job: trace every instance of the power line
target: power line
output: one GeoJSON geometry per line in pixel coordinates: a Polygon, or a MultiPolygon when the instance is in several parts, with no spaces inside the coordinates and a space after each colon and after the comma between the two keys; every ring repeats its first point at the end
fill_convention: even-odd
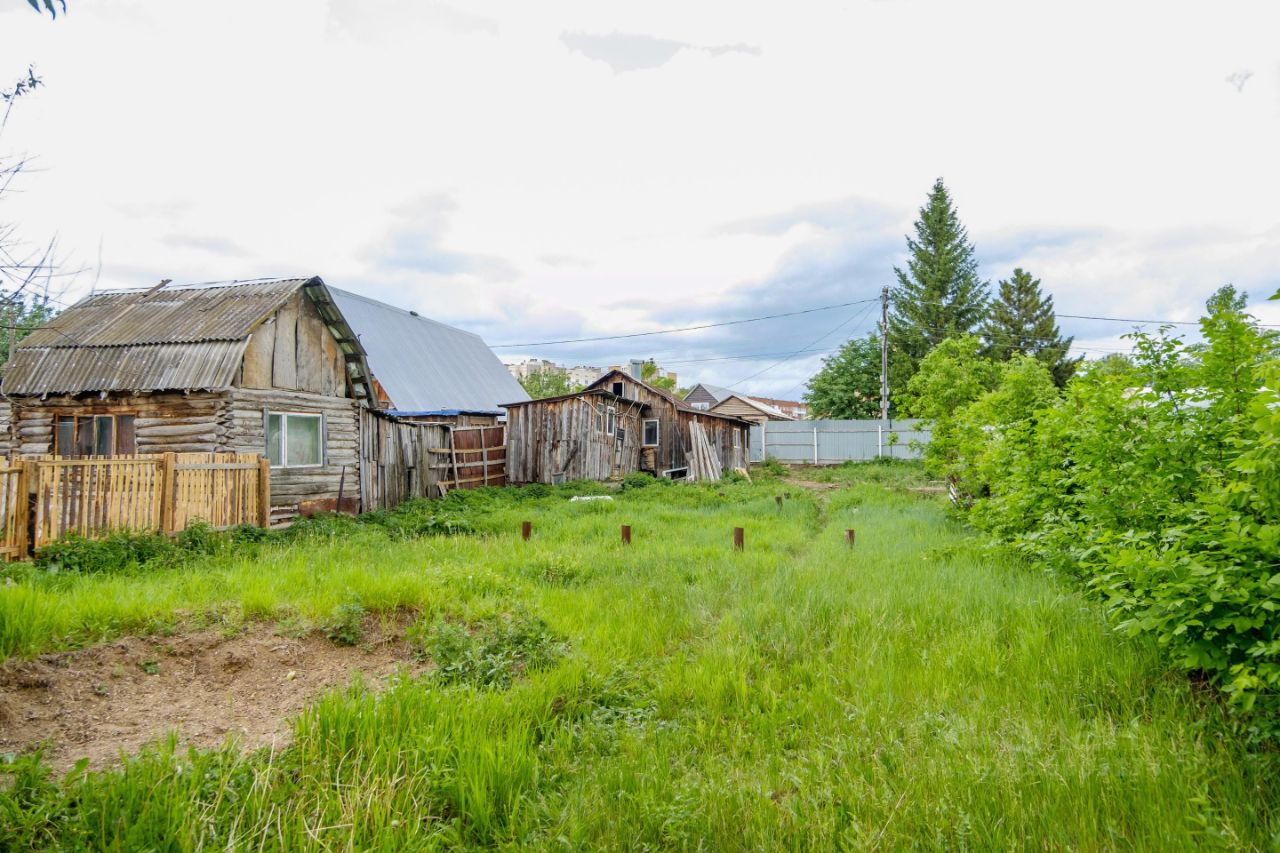
{"type": "MultiPolygon", "coordinates": [[[[813,341],[803,349],[795,351],[786,357],[753,374],[735,382],[727,387],[731,389],[763,374],[805,352],[810,350],[820,342],[836,332],[855,319],[851,316],[829,331],[813,341]]],[[[856,320],[859,325],[870,313],[874,304],[866,309],[856,320]]],[[[877,303],[879,299],[866,300],[866,302],[877,303]]]]}
{"type": "Polygon", "coordinates": [[[523,343],[511,343],[491,345],[490,349],[544,346],[626,339],[699,330],[750,323],[795,316],[848,307],[878,301],[874,299],[868,299],[770,315],[677,328],[585,338],[523,343]]]}

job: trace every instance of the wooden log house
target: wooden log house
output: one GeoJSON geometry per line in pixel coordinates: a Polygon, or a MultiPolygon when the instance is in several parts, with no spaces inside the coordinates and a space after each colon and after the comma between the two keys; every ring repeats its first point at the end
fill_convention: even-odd
{"type": "Polygon", "coordinates": [[[374,508],[410,496],[432,496],[438,472],[428,472],[419,446],[447,444],[448,427],[433,427],[430,436],[401,427],[410,419],[394,417],[398,406],[440,425],[467,419],[448,416],[449,411],[484,409],[477,417],[491,424],[501,411],[500,400],[525,393],[477,336],[359,296],[332,289],[317,277],[96,294],[74,305],[20,342],[0,381],[0,454],[76,457],[224,451],[267,455],[274,519],[321,510],[374,508]],[[369,350],[374,348],[385,382],[374,377],[369,350]],[[364,325],[352,326],[343,305],[364,325]]]}
{"type": "Polygon", "coordinates": [[[557,483],[583,479],[604,480],[637,471],[673,478],[687,477],[692,443],[691,423],[699,423],[724,471],[746,467],[750,424],[740,418],[701,411],[681,402],[673,395],[620,370],[612,370],[578,393],[507,404],[507,481],[514,483],[557,483]]]}

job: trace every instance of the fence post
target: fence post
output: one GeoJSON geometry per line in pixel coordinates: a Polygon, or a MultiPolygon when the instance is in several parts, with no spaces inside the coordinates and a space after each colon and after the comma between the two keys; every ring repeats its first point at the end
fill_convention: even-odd
{"type": "Polygon", "coordinates": [[[166,452],[162,455],[161,472],[160,531],[163,535],[173,533],[175,511],[175,494],[176,454],[172,452],[166,452]]]}
{"type": "Polygon", "coordinates": [[[32,508],[36,501],[30,496],[38,490],[37,462],[28,460],[17,463],[20,467],[16,492],[17,507],[15,512],[17,559],[25,559],[29,554],[33,554],[34,538],[34,527],[32,517],[32,508]]]}
{"type": "Polygon", "coordinates": [[[623,544],[630,545],[631,543],[632,530],[631,525],[621,525],[621,540],[623,544]]]}
{"type": "Polygon", "coordinates": [[[813,463],[816,467],[819,463],[818,440],[818,429],[815,425],[813,428],[813,463]]]}
{"type": "Polygon", "coordinates": [[[258,468],[258,523],[261,528],[270,528],[270,460],[266,457],[259,457],[258,468]]]}
{"type": "Polygon", "coordinates": [[[877,425],[877,435],[878,439],[877,450],[877,458],[883,457],[883,429],[882,425],[877,425]]]}
{"type": "Polygon", "coordinates": [[[744,528],[738,527],[733,528],[733,549],[740,551],[744,549],[744,528]]]}

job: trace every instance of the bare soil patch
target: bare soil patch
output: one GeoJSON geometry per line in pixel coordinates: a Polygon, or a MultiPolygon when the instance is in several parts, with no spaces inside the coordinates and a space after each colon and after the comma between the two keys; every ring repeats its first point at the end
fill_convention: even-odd
{"type": "Polygon", "coordinates": [[[421,669],[409,653],[402,631],[411,617],[402,613],[384,626],[375,618],[366,618],[363,642],[356,646],[340,646],[316,632],[297,638],[279,635],[271,625],[255,623],[233,637],[211,630],[141,638],[134,637],[79,651],[45,655],[31,661],[10,661],[0,667],[0,752],[24,752],[47,740],[46,761],[57,771],[69,769],[84,756],[94,768],[118,764],[121,752],[130,753],[173,730],[182,743],[204,748],[217,746],[234,734],[244,749],[287,743],[290,718],[302,710],[308,700],[327,690],[346,685],[358,671],[376,688],[401,667],[421,669]]]}

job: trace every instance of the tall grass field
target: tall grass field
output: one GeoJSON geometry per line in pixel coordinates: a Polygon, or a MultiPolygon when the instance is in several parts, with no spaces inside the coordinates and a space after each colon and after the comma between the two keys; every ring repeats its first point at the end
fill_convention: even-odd
{"type": "Polygon", "coordinates": [[[331,522],[287,540],[124,572],[91,574],[15,568],[0,589],[0,654],[15,658],[202,622],[235,627],[252,619],[326,626],[343,613],[412,610],[409,641],[430,666],[378,690],[356,678],[347,689],[318,697],[294,723],[291,744],[282,750],[246,752],[234,742],[212,752],[185,751],[166,738],[115,769],[53,776],[35,755],[6,757],[0,769],[0,848],[138,850],[396,850],[470,847],[659,850],[890,849],[1272,850],[1279,845],[1277,756],[1236,736],[1219,700],[1164,664],[1155,644],[1116,636],[1099,610],[1046,571],[986,549],[935,494],[918,491],[915,466],[853,465],[824,475],[832,487],[815,492],[787,480],[625,488],[608,500],[570,501],[579,488],[480,491],[444,502],[460,533],[391,536],[383,525],[331,522]],[[745,528],[745,549],[732,549],[732,528],[745,528]],[[633,544],[620,543],[621,524],[633,526],[633,544]]]}

